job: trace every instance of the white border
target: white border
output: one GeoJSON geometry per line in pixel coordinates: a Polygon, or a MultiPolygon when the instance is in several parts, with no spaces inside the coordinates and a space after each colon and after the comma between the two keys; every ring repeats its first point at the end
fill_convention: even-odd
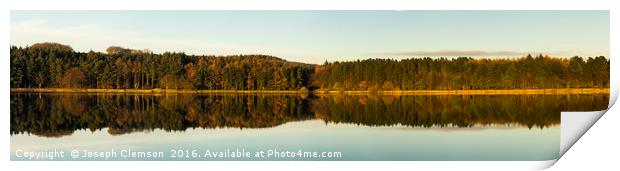
{"type": "MultiPolygon", "coordinates": [[[[15,0],[10,2],[2,1],[0,5],[3,10],[0,18],[3,24],[0,34],[3,40],[1,45],[7,48],[1,48],[4,61],[0,63],[2,70],[0,87],[3,97],[1,103],[4,115],[1,123],[5,133],[9,131],[9,68],[8,53],[9,41],[9,10],[24,9],[36,10],[41,9],[58,9],[89,10],[122,9],[128,10],[139,9],[191,9],[195,10],[216,9],[262,9],[267,10],[280,9],[344,9],[375,10],[379,9],[388,10],[432,10],[436,9],[447,10],[546,10],[552,9],[571,10],[577,9],[584,10],[611,10],[611,47],[617,47],[618,34],[614,34],[614,30],[618,30],[617,23],[613,19],[618,19],[617,4],[610,0],[591,0],[587,1],[565,0],[551,0],[547,1],[533,0],[500,1],[494,0],[419,0],[415,1],[399,0],[385,0],[381,1],[361,0],[305,0],[301,1],[283,0],[219,0],[203,1],[181,0],[137,0],[133,1],[119,0],[101,0],[95,1],[85,0],[56,0],[52,1],[22,0],[15,0]]],[[[249,170],[259,168],[273,170],[292,170],[343,169],[347,170],[360,169],[408,169],[479,170],[508,170],[539,169],[544,168],[554,161],[540,162],[367,162],[245,162],[241,163],[227,162],[9,162],[9,134],[4,134],[0,156],[7,164],[9,170],[26,169],[57,170],[78,169],[101,170],[119,169],[124,170],[136,169],[143,170],[197,169],[204,170],[227,169],[249,170]]],[[[616,104],[592,129],[592,134],[588,133],[579,141],[573,147],[557,164],[557,169],[586,168],[596,167],[608,170],[617,170],[613,159],[618,151],[615,146],[619,144],[617,139],[608,137],[617,137],[619,108],[616,104]],[[599,160],[609,161],[606,163],[598,163],[599,160]]],[[[617,51],[611,48],[612,64],[612,95],[616,100],[618,92],[617,82],[618,66],[613,57],[617,56],[617,51]]]]}

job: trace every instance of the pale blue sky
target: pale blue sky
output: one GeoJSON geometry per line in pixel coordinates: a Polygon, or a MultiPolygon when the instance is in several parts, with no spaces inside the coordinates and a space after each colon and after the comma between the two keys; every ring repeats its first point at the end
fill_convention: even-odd
{"type": "Polygon", "coordinates": [[[528,53],[543,53],[562,57],[575,56],[609,56],[609,11],[11,11],[11,44],[21,46],[47,41],[69,44],[77,51],[103,51],[107,46],[114,45],[139,49],[148,48],[155,52],[174,51],[182,51],[191,54],[265,54],[274,55],[292,61],[311,63],[320,63],[324,61],[349,60],[372,58],[393,58],[397,59],[428,56],[435,57],[443,56],[504,57],[524,56],[528,53]]]}

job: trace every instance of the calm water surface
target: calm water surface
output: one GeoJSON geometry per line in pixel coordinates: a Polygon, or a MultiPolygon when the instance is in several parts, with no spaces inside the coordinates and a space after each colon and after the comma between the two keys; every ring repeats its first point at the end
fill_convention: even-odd
{"type": "Polygon", "coordinates": [[[312,97],[296,95],[164,95],[11,93],[11,160],[25,160],[16,154],[25,151],[43,152],[56,150],[68,153],[74,150],[117,152],[130,149],[135,152],[161,152],[165,155],[160,158],[139,157],[130,159],[118,156],[109,158],[73,158],[69,155],[52,160],[550,160],[558,157],[560,136],[560,111],[584,111],[601,110],[607,108],[609,95],[419,95],[397,96],[363,95],[336,95],[312,97]],[[250,152],[267,151],[339,152],[342,156],[329,158],[315,157],[269,157],[265,158],[211,157],[203,156],[207,152],[221,152],[243,150],[250,152]],[[194,150],[200,157],[183,157],[194,150]]]}

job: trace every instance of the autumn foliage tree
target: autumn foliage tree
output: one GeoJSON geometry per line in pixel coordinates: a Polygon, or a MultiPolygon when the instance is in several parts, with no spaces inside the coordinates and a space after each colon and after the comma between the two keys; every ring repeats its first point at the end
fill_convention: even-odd
{"type": "Polygon", "coordinates": [[[388,59],[372,59],[341,62],[329,62],[319,65],[290,62],[273,56],[263,55],[235,55],[225,56],[203,55],[189,55],[178,52],[165,52],[157,55],[149,50],[137,50],[114,46],[107,48],[105,53],[91,51],[87,52],[76,52],[68,45],[45,42],[26,47],[10,46],[10,82],[12,88],[90,88],[113,89],[151,89],[155,88],[207,90],[300,90],[303,86],[310,90],[320,89],[341,91],[352,90],[366,90],[370,91],[387,90],[457,90],[480,89],[530,89],[553,88],[609,88],[609,59],[601,56],[585,58],[575,56],[571,58],[556,58],[543,55],[504,59],[498,58],[490,59],[461,57],[457,58],[412,58],[400,60],[388,59]]]}
{"type": "Polygon", "coordinates": [[[86,82],[85,76],[83,72],[82,72],[80,68],[74,67],[75,68],[71,68],[66,71],[62,78],[61,86],[63,87],[70,88],[82,88],[84,83],[86,82]]]}

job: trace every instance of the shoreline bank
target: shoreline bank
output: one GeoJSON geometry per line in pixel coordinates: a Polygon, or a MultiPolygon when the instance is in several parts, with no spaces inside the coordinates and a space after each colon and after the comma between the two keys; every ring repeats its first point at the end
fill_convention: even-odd
{"type": "Polygon", "coordinates": [[[610,88],[590,88],[568,89],[522,89],[500,90],[411,90],[381,91],[374,92],[366,91],[333,91],[317,90],[309,92],[305,92],[294,90],[184,90],[162,89],[81,89],[59,88],[11,88],[9,92],[14,93],[26,92],[39,93],[127,93],[150,94],[307,94],[311,93],[318,94],[341,94],[354,95],[373,94],[396,95],[499,95],[504,94],[508,95],[531,94],[610,94],[610,88]]]}

